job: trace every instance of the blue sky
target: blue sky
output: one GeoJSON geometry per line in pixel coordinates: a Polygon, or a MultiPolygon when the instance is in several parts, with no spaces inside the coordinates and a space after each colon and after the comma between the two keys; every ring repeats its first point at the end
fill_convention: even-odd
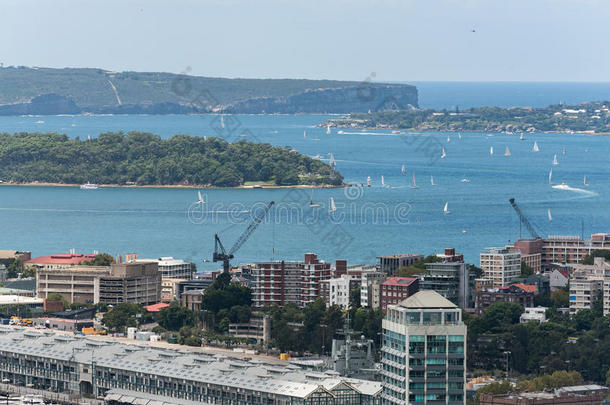
{"type": "Polygon", "coordinates": [[[608,81],[610,54],[607,50],[610,39],[610,5],[609,1],[579,0],[426,0],[330,1],[147,0],[143,1],[31,0],[2,0],[0,16],[0,62],[6,65],[92,67],[121,70],[182,72],[189,66],[192,73],[206,76],[272,78],[320,78],[362,80],[375,71],[376,81],[608,81]]]}

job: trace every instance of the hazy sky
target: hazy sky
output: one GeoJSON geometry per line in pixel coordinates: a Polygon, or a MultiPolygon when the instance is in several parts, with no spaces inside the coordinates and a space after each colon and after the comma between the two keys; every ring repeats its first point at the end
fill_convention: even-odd
{"type": "Polygon", "coordinates": [[[608,81],[610,69],[610,2],[606,0],[425,0],[331,1],[147,0],[138,1],[28,0],[0,0],[0,62],[6,65],[65,67],[98,67],[115,70],[182,72],[188,65],[194,74],[225,77],[320,78],[363,80],[372,72],[376,73],[375,80],[416,81],[464,80],[469,81],[608,81]]]}

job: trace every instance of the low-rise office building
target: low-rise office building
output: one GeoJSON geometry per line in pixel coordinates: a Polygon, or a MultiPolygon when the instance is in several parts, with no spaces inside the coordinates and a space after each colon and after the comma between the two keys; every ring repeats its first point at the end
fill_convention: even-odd
{"type": "Polygon", "coordinates": [[[94,260],[97,254],[79,254],[72,251],[71,253],[63,254],[55,254],[48,256],[41,256],[26,261],[25,265],[36,267],[38,269],[43,269],[47,270],[68,268],[81,265],[85,262],[94,260]]]}
{"type": "Polygon", "coordinates": [[[101,302],[110,304],[127,303],[149,304],[159,302],[161,298],[161,278],[155,262],[130,262],[128,263],[116,263],[109,266],[75,266],[56,268],[43,267],[36,270],[37,294],[39,298],[47,298],[51,294],[56,293],[61,294],[69,303],[97,303],[101,302]]]}
{"type": "Polygon", "coordinates": [[[193,263],[171,257],[161,257],[156,259],[137,259],[136,262],[156,262],[160,273],[163,279],[191,279],[195,270],[195,267],[193,263]]]}
{"type": "Polygon", "coordinates": [[[417,261],[421,260],[425,257],[421,254],[417,254],[405,253],[403,254],[396,254],[384,256],[379,256],[379,266],[380,270],[388,274],[394,274],[400,267],[413,265],[417,261]]]}
{"type": "Polygon", "coordinates": [[[142,396],[149,396],[161,402],[163,397],[171,397],[173,401],[195,401],[200,403],[242,405],[250,404],[271,405],[316,405],[320,404],[375,405],[380,404],[381,384],[377,382],[338,377],[335,372],[305,372],[297,366],[262,363],[259,359],[248,361],[230,358],[219,354],[215,356],[189,350],[168,350],[147,346],[120,344],[111,339],[101,340],[78,336],[58,335],[51,331],[39,332],[34,330],[0,327],[0,379],[12,384],[72,394],[90,395],[112,401],[112,396],[119,389],[135,401],[142,396]]]}

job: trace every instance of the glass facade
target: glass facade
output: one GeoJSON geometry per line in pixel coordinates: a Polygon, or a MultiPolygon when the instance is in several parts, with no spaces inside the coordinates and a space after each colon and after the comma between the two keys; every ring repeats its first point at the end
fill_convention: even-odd
{"type": "Polygon", "coordinates": [[[454,306],[450,308],[424,308],[412,309],[400,306],[389,306],[386,317],[383,322],[383,349],[382,367],[383,383],[382,404],[432,404],[461,405],[465,404],[465,354],[466,328],[461,319],[461,310],[454,306]]]}

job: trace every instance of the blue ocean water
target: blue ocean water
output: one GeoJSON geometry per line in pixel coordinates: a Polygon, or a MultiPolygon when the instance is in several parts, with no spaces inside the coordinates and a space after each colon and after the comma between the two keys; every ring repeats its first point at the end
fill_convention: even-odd
{"type": "Polygon", "coordinates": [[[472,107],[491,106],[511,107],[518,106],[545,107],[554,104],[563,104],[574,105],[590,101],[601,101],[610,100],[610,83],[577,82],[438,82],[410,82],[418,87],[420,107],[436,109],[453,109],[457,107],[464,109],[472,107]]]}
{"type": "MultiPolygon", "coordinates": [[[[245,116],[225,117],[237,128],[235,134],[248,130],[261,141],[293,148],[303,153],[328,159],[331,152],[347,182],[362,184],[370,175],[373,186],[342,189],[315,189],[313,198],[321,207],[309,208],[310,190],[261,189],[205,189],[207,203],[203,212],[192,205],[198,196],[194,189],[131,188],[106,188],[87,192],[75,187],[0,186],[0,249],[31,250],[34,256],[66,251],[73,248],[80,252],[103,251],[114,255],[137,251],[141,257],[171,256],[195,261],[201,269],[214,269],[217,265],[201,261],[212,257],[214,233],[219,233],[226,247],[231,246],[253,217],[269,201],[276,200],[276,207],[237,254],[234,263],[279,259],[300,259],[305,252],[316,252],[325,261],[345,258],[351,263],[375,263],[375,256],[401,252],[434,253],[453,246],[476,264],[480,250],[489,246],[501,246],[519,237],[519,223],[507,200],[513,196],[542,233],[581,235],[581,222],[586,234],[610,231],[608,159],[610,148],[607,137],[558,134],[530,134],[522,141],[516,135],[471,133],[454,134],[434,133],[401,135],[379,130],[333,132],[328,136],[325,130],[314,127],[326,118],[318,115],[289,115],[285,116],[245,116]],[[563,182],[582,191],[556,190],[547,183],[550,168],[555,182],[563,182]],[[446,159],[430,156],[429,145],[446,148],[446,159]],[[331,196],[337,205],[336,213],[329,215],[328,207],[331,196]],[[413,173],[419,189],[409,188],[413,173]],[[540,153],[531,152],[535,140],[540,146],[540,153]],[[451,213],[445,216],[442,211],[447,201],[451,213]],[[558,155],[559,165],[551,166],[554,154],[558,155]],[[408,176],[401,175],[401,167],[404,163],[408,176]],[[510,149],[511,157],[504,157],[505,147],[510,149]],[[389,188],[381,187],[381,175],[384,179],[389,188]],[[546,216],[550,208],[553,219],[551,223],[546,216]],[[492,157],[489,152],[491,145],[496,151],[492,157]],[[585,174],[589,186],[582,185],[585,174]],[[431,175],[437,186],[431,186],[431,175]]],[[[154,132],[165,137],[180,133],[202,136],[215,136],[214,116],[142,116],[78,116],[0,117],[0,128],[7,132],[30,131],[56,131],[83,138],[105,131],[135,129],[154,132]]]]}

